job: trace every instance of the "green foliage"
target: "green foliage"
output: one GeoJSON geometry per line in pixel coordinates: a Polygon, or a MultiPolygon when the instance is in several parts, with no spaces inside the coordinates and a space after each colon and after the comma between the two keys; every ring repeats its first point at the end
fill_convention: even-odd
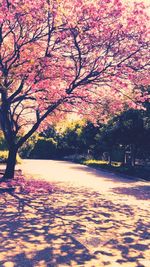
{"type": "Polygon", "coordinates": [[[57,155],[61,158],[65,156],[73,155],[74,154],[78,154],[83,152],[83,142],[81,138],[81,137],[83,126],[86,123],[83,121],[77,121],[75,122],[70,122],[65,125],[65,127],[63,127],[60,129],[60,133],[57,139],[58,140],[57,151],[57,155]]]}
{"type": "Polygon", "coordinates": [[[8,146],[7,148],[7,144],[2,131],[0,131],[0,150],[3,150],[1,151],[6,150],[7,150],[8,146]]]}
{"type": "Polygon", "coordinates": [[[49,159],[53,159],[56,158],[56,154],[57,142],[52,138],[50,138],[38,137],[37,142],[36,142],[34,147],[30,152],[30,158],[49,159]]]}
{"type": "Polygon", "coordinates": [[[6,163],[8,155],[8,151],[0,151],[0,162],[2,163],[6,163]]]}
{"type": "Polygon", "coordinates": [[[37,133],[33,135],[24,143],[24,144],[21,148],[19,152],[20,156],[23,158],[30,158],[31,151],[34,149],[36,142],[37,144],[38,139],[38,135],[37,133]]]}
{"type": "Polygon", "coordinates": [[[51,159],[56,158],[57,141],[54,140],[54,138],[47,138],[43,136],[47,135],[48,137],[49,133],[44,133],[46,132],[40,134],[40,135],[36,133],[30,138],[28,140],[22,147],[19,152],[22,158],[32,158],[47,159],[51,159]]]}
{"type": "Polygon", "coordinates": [[[83,145],[83,148],[87,155],[88,154],[90,153],[93,154],[93,151],[95,147],[95,145],[97,142],[97,136],[99,133],[101,126],[102,125],[96,126],[92,123],[88,121],[84,127],[83,126],[82,131],[80,137],[82,141],[83,145]]]}
{"type": "MultiPolygon", "coordinates": [[[[8,155],[8,151],[6,150],[2,151],[0,151],[0,163],[6,163],[7,161],[8,155]]],[[[17,154],[16,162],[19,164],[20,162],[21,164],[21,159],[19,155],[17,154]]]]}
{"type": "Polygon", "coordinates": [[[150,131],[150,124],[148,124],[148,116],[146,112],[139,110],[134,110],[130,109],[117,116],[112,119],[106,124],[101,127],[98,135],[97,136],[97,142],[95,146],[95,159],[99,151],[100,153],[107,152],[112,161],[122,161],[122,163],[125,163],[125,155],[126,151],[130,152],[130,156],[131,164],[134,165],[136,157],[143,157],[143,156],[147,157],[150,155],[149,150],[150,152],[150,143],[149,139],[150,131]]]}
{"type": "Polygon", "coordinates": [[[54,138],[52,139],[57,140],[58,134],[56,129],[54,125],[52,125],[45,130],[38,135],[41,137],[50,138],[54,138]]]}
{"type": "Polygon", "coordinates": [[[150,143],[149,139],[150,133],[150,112],[130,109],[115,117],[106,124],[100,124],[96,126],[90,122],[86,122],[85,120],[81,121],[66,122],[58,127],[51,127],[39,135],[35,135],[26,142],[20,152],[21,157],[34,158],[65,158],[71,158],[77,160],[78,154],[83,159],[87,158],[102,159],[109,160],[109,164],[112,161],[119,161],[125,164],[125,152],[132,152],[133,160],[137,157],[140,158],[146,158],[150,156],[150,143]]]}
{"type": "MultiPolygon", "coordinates": [[[[89,166],[98,166],[96,167],[104,165],[108,165],[108,161],[100,160],[96,160],[90,159],[92,160],[85,160],[83,163],[89,166]]],[[[121,166],[121,163],[119,162],[112,162],[112,166],[119,167],[121,166]]]]}

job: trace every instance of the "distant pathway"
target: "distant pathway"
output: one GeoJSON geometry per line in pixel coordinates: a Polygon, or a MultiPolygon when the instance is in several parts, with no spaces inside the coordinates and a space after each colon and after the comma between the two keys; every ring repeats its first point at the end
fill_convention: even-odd
{"type": "Polygon", "coordinates": [[[45,180],[56,183],[66,186],[66,185],[71,186],[82,188],[83,187],[91,189],[105,195],[105,198],[108,199],[117,201],[132,205],[142,206],[142,207],[150,211],[150,182],[147,182],[133,178],[129,179],[121,175],[103,171],[98,170],[82,165],[64,161],[46,160],[24,160],[21,167],[24,173],[35,178],[45,179],[45,180]]]}

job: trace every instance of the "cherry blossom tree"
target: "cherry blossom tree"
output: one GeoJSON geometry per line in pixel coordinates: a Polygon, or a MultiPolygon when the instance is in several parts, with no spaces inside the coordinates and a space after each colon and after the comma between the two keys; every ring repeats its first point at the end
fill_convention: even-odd
{"type": "MultiPolygon", "coordinates": [[[[136,106],[136,93],[133,94],[132,84],[137,77],[143,76],[143,72],[148,72],[149,66],[148,49],[149,51],[149,19],[146,8],[143,3],[134,3],[132,7],[119,0],[65,0],[1,0],[0,5],[0,93],[1,97],[0,104],[0,122],[9,150],[9,154],[4,178],[13,178],[17,151],[30,136],[40,127],[45,127],[47,123],[58,120],[63,117],[66,111],[76,110],[79,114],[85,112],[89,116],[94,118],[97,114],[97,110],[105,115],[103,111],[109,105],[109,112],[114,112],[122,109],[125,105],[136,106]]],[[[144,98],[147,97],[145,93],[144,98]]]]}

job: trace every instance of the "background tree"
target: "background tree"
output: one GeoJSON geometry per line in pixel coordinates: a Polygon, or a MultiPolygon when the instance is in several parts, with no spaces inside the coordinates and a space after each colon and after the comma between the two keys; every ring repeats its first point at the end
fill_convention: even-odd
{"type": "Polygon", "coordinates": [[[107,104],[109,112],[113,113],[122,110],[125,104],[136,107],[135,103],[131,99],[133,94],[132,83],[137,77],[141,76],[143,71],[147,70],[149,66],[148,61],[149,37],[148,32],[148,17],[143,3],[134,3],[134,5],[129,7],[120,0],[107,0],[101,1],[95,0],[93,3],[89,0],[70,0],[64,1],[34,0],[30,1],[26,0],[2,0],[0,6],[0,93],[1,97],[0,106],[0,123],[6,139],[9,150],[9,154],[4,178],[12,178],[14,175],[14,169],[17,151],[24,143],[38,128],[43,129],[46,125],[46,121],[55,121],[64,116],[64,112],[72,109],[82,113],[87,113],[87,116],[95,118],[98,113],[97,104],[100,108],[103,114],[103,103],[107,104]]]}
{"type": "Polygon", "coordinates": [[[58,134],[58,141],[57,152],[58,158],[61,157],[72,155],[75,155],[83,153],[84,149],[83,145],[84,147],[83,141],[81,137],[85,122],[84,120],[76,120],[78,121],[68,122],[65,127],[63,125],[63,127],[58,134]]]}
{"type": "Polygon", "coordinates": [[[103,125],[99,134],[97,137],[97,141],[96,146],[98,151],[103,152],[108,152],[110,157],[110,164],[112,160],[117,160],[117,155],[119,155],[118,161],[122,161],[123,164],[127,163],[126,160],[126,152],[130,152],[130,165],[135,166],[135,158],[144,158],[149,157],[149,152],[150,144],[149,139],[150,129],[150,125],[147,120],[147,112],[144,110],[136,110],[130,109],[126,111],[110,120],[107,124],[103,125]]]}
{"type": "Polygon", "coordinates": [[[82,144],[83,149],[82,153],[84,152],[85,155],[94,155],[95,144],[97,143],[96,141],[96,137],[99,132],[100,125],[95,125],[91,122],[89,121],[88,120],[82,129],[80,136],[81,141],[82,139],[83,146],[82,144]]]}
{"type": "Polygon", "coordinates": [[[3,151],[8,149],[6,141],[4,137],[4,135],[2,131],[0,131],[0,151],[3,151]]]}
{"type": "Polygon", "coordinates": [[[56,154],[57,142],[52,138],[48,138],[40,137],[40,135],[37,139],[37,141],[34,146],[34,147],[30,152],[30,158],[47,159],[54,159],[56,158],[56,154]]]}

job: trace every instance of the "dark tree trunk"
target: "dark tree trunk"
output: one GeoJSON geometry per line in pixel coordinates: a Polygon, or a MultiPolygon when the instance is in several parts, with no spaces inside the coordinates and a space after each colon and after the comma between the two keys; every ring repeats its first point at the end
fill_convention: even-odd
{"type": "Polygon", "coordinates": [[[112,161],[112,152],[110,152],[108,158],[109,164],[111,167],[112,161]]]}
{"type": "Polygon", "coordinates": [[[135,157],[136,151],[135,146],[133,143],[131,146],[131,166],[134,167],[135,167],[135,157]]]}
{"type": "Polygon", "coordinates": [[[17,149],[15,147],[11,147],[9,150],[8,158],[7,161],[6,168],[3,178],[5,180],[9,179],[13,179],[14,178],[15,168],[16,163],[17,149]]]}
{"type": "Polygon", "coordinates": [[[125,166],[126,162],[126,148],[124,144],[123,147],[123,155],[122,164],[120,165],[125,166]]]}

